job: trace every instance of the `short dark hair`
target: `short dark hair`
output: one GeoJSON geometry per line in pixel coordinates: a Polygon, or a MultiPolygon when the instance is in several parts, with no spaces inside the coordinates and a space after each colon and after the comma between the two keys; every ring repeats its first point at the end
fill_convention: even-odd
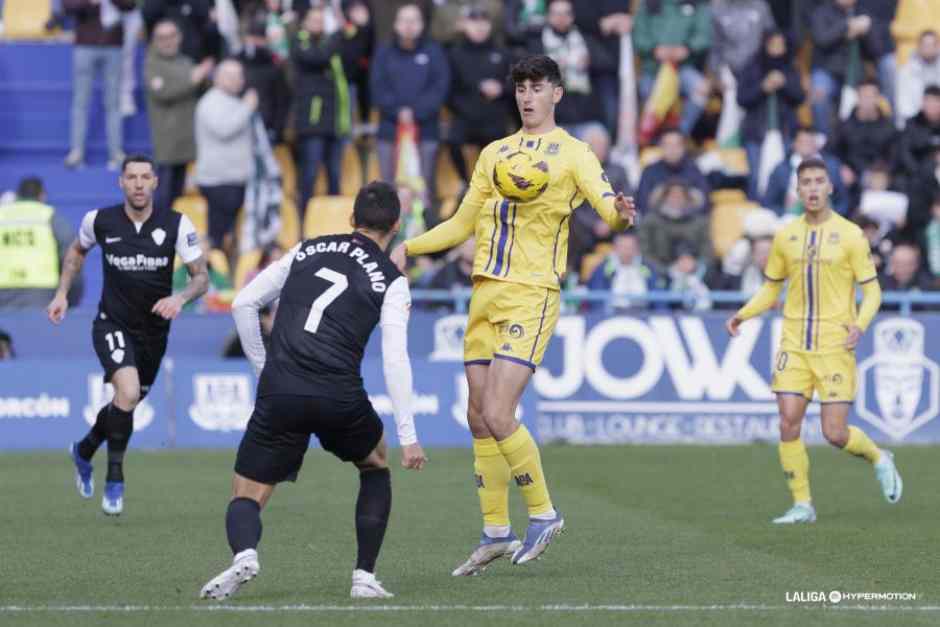
{"type": "Polygon", "coordinates": [[[353,208],[354,227],[367,229],[385,233],[391,231],[400,216],[401,210],[400,203],[396,189],[390,184],[379,181],[374,181],[361,188],[356,197],[353,208]]]}
{"type": "Polygon", "coordinates": [[[40,200],[45,191],[42,180],[38,177],[34,176],[30,176],[22,179],[18,185],[16,195],[19,200],[40,200]]]}
{"type": "Polygon", "coordinates": [[[152,170],[156,172],[155,162],[150,156],[143,154],[132,154],[126,156],[122,162],[121,173],[125,173],[128,165],[132,163],[146,163],[150,164],[152,170]]]}
{"type": "Polygon", "coordinates": [[[524,57],[512,66],[510,72],[511,81],[515,86],[526,81],[538,82],[545,79],[555,86],[562,85],[561,71],[557,63],[547,55],[530,55],[524,57]]]}
{"type": "Polygon", "coordinates": [[[797,168],[797,177],[798,179],[805,170],[814,169],[822,169],[828,175],[828,170],[826,164],[822,159],[814,158],[810,158],[802,161],[797,168]]]}
{"type": "Polygon", "coordinates": [[[936,31],[932,29],[926,29],[920,33],[918,37],[918,41],[923,40],[925,37],[930,36],[936,38],[940,37],[936,31]]]}
{"type": "Polygon", "coordinates": [[[936,97],[940,97],[940,86],[933,84],[928,86],[924,90],[924,97],[931,96],[936,97]]]}

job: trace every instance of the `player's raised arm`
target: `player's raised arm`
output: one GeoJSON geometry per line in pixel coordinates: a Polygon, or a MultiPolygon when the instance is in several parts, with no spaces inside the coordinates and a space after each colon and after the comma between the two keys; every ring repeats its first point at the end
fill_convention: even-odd
{"type": "Polygon", "coordinates": [[[260,318],[259,311],[278,297],[289,275],[291,264],[299,249],[299,243],[276,262],[268,266],[240,291],[233,302],[232,311],[243,350],[254,368],[256,375],[260,375],[265,363],[266,353],[261,333],[260,318]]]}
{"type": "Polygon", "coordinates": [[[575,181],[579,190],[605,222],[613,229],[619,231],[624,230],[633,225],[635,218],[635,210],[633,199],[626,197],[621,193],[615,193],[597,157],[589,147],[585,146],[585,149],[577,159],[577,165],[574,170],[575,181]]]}
{"type": "Polygon", "coordinates": [[[386,293],[381,312],[382,344],[383,366],[387,389],[393,405],[399,441],[402,447],[402,466],[417,470],[422,469],[427,460],[416,434],[413,416],[413,375],[407,347],[407,327],[410,314],[411,300],[407,279],[399,276],[391,285],[386,293]]]}
{"type": "Polygon", "coordinates": [[[731,318],[727,320],[726,327],[730,335],[734,336],[738,335],[738,327],[744,321],[750,318],[758,316],[770,309],[776,304],[786,278],[786,272],[785,259],[781,249],[782,240],[779,233],[774,238],[769,259],[764,273],[765,281],[756,294],[731,318]]]}

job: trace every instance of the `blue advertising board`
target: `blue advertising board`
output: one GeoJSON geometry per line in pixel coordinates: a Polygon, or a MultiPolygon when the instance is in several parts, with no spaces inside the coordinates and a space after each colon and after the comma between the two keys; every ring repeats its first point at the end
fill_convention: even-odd
{"type": "MultiPolygon", "coordinates": [[[[518,414],[541,441],[583,444],[656,443],[729,444],[778,440],[778,417],[770,380],[782,320],[769,317],[744,323],[739,336],[731,340],[724,330],[724,314],[691,315],[649,312],[629,316],[562,316],[541,368],[535,373],[518,414]]],[[[182,319],[174,325],[170,351],[153,390],[135,414],[135,447],[235,447],[254,403],[255,381],[247,362],[213,357],[219,349],[205,350],[213,341],[220,345],[231,331],[231,321],[219,316],[212,325],[199,318],[182,319]]],[[[940,337],[940,315],[921,315],[912,317],[884,316],[877,318],[857,349],[859,391],[849,419],[881,442],[940,443],[940,342],[927,339],[940,337]]],[[[22,333],[29,341],[20,345],[21,359],[0,363],[0,449],[60,448],[83,433],[111,392],[89,347],[78,357],[53,358],[56,334],[45,327],[44,340],[22,333]]],[[[410,344],[414,374],[416,427],[426,446],[467,446],[471,442],[466,424],[467,389],[463,374],[462,345],[465,316],[416,312],[412,319],[410,344]]],[[[397,444],[391,405],[386,394],[378,343],[372,341],[363,364],[363,376],[374,405],[385,422],[390,445],[397,444]]],[[[818,402],[812,403],[804,428],[804,439],[821,443],[818,402]]],[[[36,323],[33,319],[18,326],[3,322],[16,336],[36,323]]],[[[73,323],[73,331],[88,336],[85,324],[73,323]]]]}

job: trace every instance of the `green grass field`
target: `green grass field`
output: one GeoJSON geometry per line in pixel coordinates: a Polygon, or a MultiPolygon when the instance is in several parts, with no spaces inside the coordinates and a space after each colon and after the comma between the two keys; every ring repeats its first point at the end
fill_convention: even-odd
{"type": "MultiPolygon", "coordinates": [[[[302,624],[479,625],[484,621],[528,625],[636,623],[646,625],[937,624],[940,620],[937,560],[937,518],[940,496],[934,486],[936,448],[898,448],[897,460],[906,482],[903,502],[893,507],[883,502],[869,465],[829,449],[811,449],[813,489],[820,521],[811,527],[775,528],[767,522],[789,505],[774,446],[756,445],[748,447],[545,447],[543,455],[555,504],[566,514],[568,530],[538,563],[515,568],[507,562],[495,564],[481,577],[457,580],[448,573],[468,554],[479,534],[479,518],[469,450],[431,450],[431,463],[421,474],[395,469],[392,518],[377,574],[396,596],[391,603],[354,603],[347,597],[355,550],[353,518],[357,473],[319,451],[309,454],[298,484],[280,487],[264,516],[261,575],[222,609],[196,599],[201,586],[230,562],[223,524],[234,452],[129,452],[126,468],[128,487],[124,516],[112,520],[100,513],[100,497],[85,502],[76,495],[66,454],[0,454],[3,506],[0,512],[0,625],[298,625],[302,624]],[[786,603],[787,591],[914,592],[915,602],[856,601],[835,605],[786,603]]],[[[517,533],[524,532],[525,512],[514,490],[513,517],[517,533]]],[[[99,453],[97,489],[104,477],[99,453]]]]}

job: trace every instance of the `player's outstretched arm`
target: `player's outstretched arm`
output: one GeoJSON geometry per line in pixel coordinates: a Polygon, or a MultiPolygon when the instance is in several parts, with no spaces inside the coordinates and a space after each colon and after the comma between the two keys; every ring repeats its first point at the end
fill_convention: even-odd
{"type": "Polygon", "coordinates": [[[82,247],[80,241],[76,238],[69,247],[61,266],[59,285],[53,299],[47,307],[47,313],[51,322],[55,324],[61,323],[68,308],[67,296],[72,283],[81,272],[88,250],[82,247]]]}
{"type": "Polygon", "coordinates": [[[597,157],[589,147],[585,146],[585,150],[578,158],[577,166],[574,171],[575,182],[579,190],[584,196],[602,219],[614,230],[621,231],[633,226],[636,214],[635,205],[632,197],[627,197],[621,192],[615,193],[597,157]]]}
{"type": "Polygon", "coordinates": [[[399,277],[390,285],[384,300],[381,313],[383,367],[387,390],[393,406],[399,441],[402,447],[402,464],[405,468],[421,470],[428,460],[418,440],[413,420],[413,375],[407,348],[407,329],[411,303],[410,293],[406,277],[399,277]]]}
{"type": "Polygon", "coordinates": [[[755,295],[731,318],[726,321],[726,328],[731,336],[737,336],[740,324],[747,319],[758,316],[770,309],[776,304],[783,286],[783,282],[771,280],[767,279],[755,295]]]}

